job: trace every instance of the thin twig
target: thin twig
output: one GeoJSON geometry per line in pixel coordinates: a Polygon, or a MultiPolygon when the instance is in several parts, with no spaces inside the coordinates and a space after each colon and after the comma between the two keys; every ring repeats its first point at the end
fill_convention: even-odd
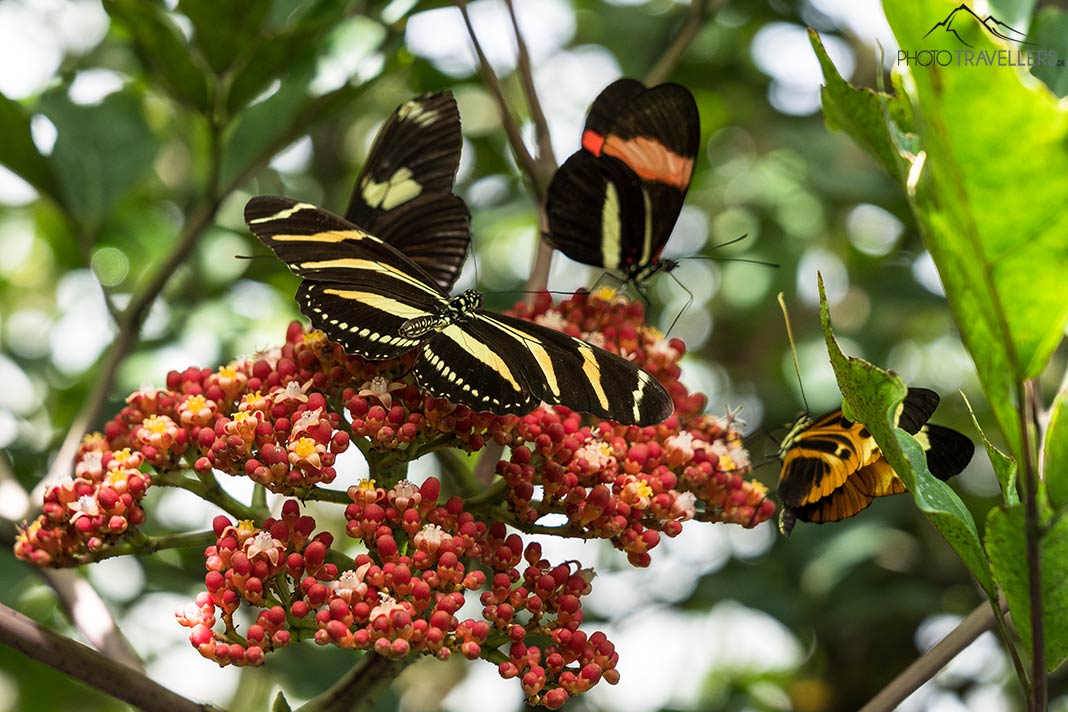
{"type": "MultiPolygon", "coordinates": [[[[538,171],[534,160],[522,139],[520,128],[506,100],[499,80],[487,58],[477,37],[470,18],[465,0],[457,0],[457,6],[461,12],[479,62],[480,71],[486,84],[494,97],[503,126],[518,165],[535,185],[536,193],[538,189],[537,180],[538,171]]],[[[537,196],[539,203],[542,199],[542,194],[538,191],[537,196]]]]}
{"type": "Polygon", "coordinates": [[[1032,383],[1028,381],[1018,385],[1017,396],[1021,445],[1024,460],[1023,467],[1025,496],[1026,542],[1026,554],[1028,574],[1032,652],[1031,697],[1031,709],[1035,712],[1042,712],[1047,709],[1048,695],[1044,635],[1044,613],[1040,551],[1042,528],[1038,510],[1038,484],[1031,444],[1030,429],[1030,411],[1034,400],[1032,383]]]}
{"type": "Polygon", "coordinates": [[[509,12],[517,47],[517,69],[531,114],[534,125],[537,144],[537,153],[535,164],[538,175],[534,176],[538,194],[543,196],[556,166],[548,123],[536,90],[529,52],[518,23],[513,0],[506,0],[506,5],[509,12]]]}
{"type": "Polygon", "coordinates": [[[973,642],[983,633],[991,629],[995,621],[994,611],[988,602],[984,602],[975,609],[952,631],[915,661],[877,694],[862,708],[860,712],[889,712],[893,710],[973,642]]]}
{"type": "Polygon", "coordinates": [[[16,650],[30,658],[48,665],[94,688],[147,712],[212,712],[213,707],[196,703],[164,687],[136,670],[118,663],[82,644],[62,636],[6,606],[0,605],[0,643],[16,650]]]}
{"type": "Polygon", "coordinates": [[[648,86],[654,86],[666,81],[674,70],[708,18],[723,5],[725,0],[691,0],[690,9],[685,19],[660,57],[644,78],[644,83],[648,86]]]}

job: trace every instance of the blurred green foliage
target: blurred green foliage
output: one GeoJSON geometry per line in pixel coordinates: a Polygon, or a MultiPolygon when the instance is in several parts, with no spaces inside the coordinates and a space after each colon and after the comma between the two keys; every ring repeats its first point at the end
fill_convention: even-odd
{"type": "MultiPolygon", "coordinates": [[[[0,163],[30,186],[3,195],[0,207],[0,377],[0,473],[29,491],[46,474],[70,426],[107,370],[117,322],[163,279],[162,293],[125,317],[143,324],[90,426],[98,428],[143,381],[161,385],[168,369],[217,365],[283,339],[296,280],[247,234],[240,212],[249,195],[280,192],[340,211],[379,122],[414,93],[448,87],[457,95],[466,131],[459,188],[474,212],[474,254],[464,280],[477,281],[492,308],[507,308],[523,287],[537,236],[537,214],[504,140],[492,99],[471,65],[434,55],[409,32],[423,13],[458,13],[446,3],[285,0],[235,2],[104,0],[109,26],[99,44],[64,55],[51,83],[16,99],[0,96],[0,163]],[[87,100],[75,90],[101,69],[116,90],[87,100]]],[[[997,431],[897,180],[894,137],[868,134],[884,110],[873,93],[827,109],[830,126],[871,137],[872,160],[844,134],[828,131],[815,99],[821,75],[803,28],[815,27],[856,86],[877,86],[880,67],[872,28],[834,2],[777,0],[725,5],[699,32],[670,78],[694,91],[702,116],[702,152],[682,222],[669,253],[771,260],[779,269],[693,260],[655,285],[649,320],[668,326],[694,293],[674,332],[690,345],[685,379],[708,392],[712,413],[743,404],[755,463],[774,460],[773,435],[803,407],[774,295],[783,290],[792,305],[808,405],[814,412],[836,406],[840,397],[826,358],[817,315],[815,269],[826,276],[836,332],[848,351],[944,395],[936,422],[973,433],[959,390],[966,392],[985,431],[997,431]],[[742,234],[749,238],[724,250],[710,247],[742,234]]],[[[672,606],[698,612],[732,600],[779,620],[800,643],[804,659],[788,669],[725,665],[690,683],[698,709],[856,709],[917,656],[916,630],[934,613],[964,615],[982,599],[966,568],[905,496],[878,501],[859,518],[824,527],[799,525],[792,539],[728,558],[672,606]]],[[[669,0],[621,5],[595,0],[539,4],[553,24],[529,16],[539,90],[552,120],[569,112],[572,135],[555,135],[559,160],[577,146],[582,108],[619,73],[641,77],[661,56],[687,11],[669,0]]],[[[262,709],[273,694],[263,675],[299,698],[320,691],[348,665],[343,653],[302,647],[279,656],[265,671],[245,671],[232,709],[262,709]]],[[[7,650],[0,659],[6,709],[122,708],[7,650]]],[[[189,596],[204,573],[198,552],[169,553],[145,564],[147,588],[133,596],[108,598],[121,624],[139,599],[169,591],[189,596]]],[[[42,583],[9,553],[0,558],[3,601],[62,631],[71,632],[42,583]]],[[[1035,207],[1030,190],[1011,205],[982,194],[975,199],[1008,225],[1047,225],[1049,239],[1064,239],[1056,221],[1064,201],[1051,194],[1035,207]]],[[[937,693],[967,700],[1002,689],[1010,675],[1003,659],[935,686],[937,693]]],[[[997,500],[997,484],[987,458],[980,456],[953,485],[971,511],[984,514],[997,500]]],[[[1018,131],[1004,141],[1046,141],[1031,125],[1049,107],[1013,102],[1018,131]]],[[[421,665],[421,685],[439,685],[438,703],[464,668],[451,665],[421,665]]],[[[567,289],[596,282],[595,271],[558,264],[549,287],[567,289]]],[[[500,68],[509,103],[526,119],[521,87],[506,62],[500,68]]],[[[486,22],[483,42],[514,51],[506,24],[486,22]]],[[[1018,295],[1022,330],[1051,313],[1018,295]]],[[[1067,361],[1062,344],[1039,382],[1052,390],[1067,361]]],[[[1055,35],[1064,15],[1042,9],[1035,36],[1055,35]]],[[[1029,2],[997,5],[1016,27],[1027,25],[1029,2]]],[[[1032,339],[1029,375],[1057,343],[1032,339]]],[[[1029,162],[1018,173],[1043,191],[1048,175],[1029,162]]],[[[1008,108],[999,86],[990,88],[991,112],[1008,108]]],[[[779,467],[770,463],[756,474],[773,488],[779,467]]],[[[152,522],[157,529],[194,527],[180,518],[152,522]]],[[[463,36],[441,36],[441,45],[467,47],[463,36]]],[[[1010,681],[999,700],[1011,704],[1018,692],[1010,681]]],[[[988,124],[963,118],[954,125],[982,130],[988,124]]],[[[1042,77],[1063,94],[1064,77],[1042,77]]],[[[168,660],[161,649],[151,651],[148,664],[168,660]]],[[[1053,696],[1066,694],[1063,677],[1057,677],[1053,696]]],[[[881,17],[878,6],[865,4],[868,17],[881,17]]],[[[397,698],[386,698],[379,709],[397,708],[397,698]]]]}

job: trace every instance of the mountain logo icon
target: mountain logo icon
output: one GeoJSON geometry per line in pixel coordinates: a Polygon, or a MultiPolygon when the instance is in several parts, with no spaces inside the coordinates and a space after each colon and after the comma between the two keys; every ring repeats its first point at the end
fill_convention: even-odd
{"type": "Polygon", "coordinates": [[[1004,40],[1018,44],[1034,44],[1025,41],[1026,34],[1015,29],[991,15],[981,19],[967,4],[963,3],[950,12],[945,19],[935,24],[924,36],[924,39],[940,28],[956,37],[959,42],[968,47],[973,46],[965,41],[954,27],[954,22],[959,29],[970,21],[976,22],[994,36],[1004,40]]]}

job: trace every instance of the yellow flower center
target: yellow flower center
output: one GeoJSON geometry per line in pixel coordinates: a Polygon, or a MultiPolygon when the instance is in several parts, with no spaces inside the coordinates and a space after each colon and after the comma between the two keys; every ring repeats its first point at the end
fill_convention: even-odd
{"type": "Polygon", "coordinates": [[[637,484],[636,491],[638,496],[644,499],[649,498],[653,495],[653,491],[651,487],[645,481],[641,481],[637,484]]]}
{"type": "Polygon", "coordinates": [[[161,435],[167,432],[170,428],[172,423],[168,417],[164,416],[158,416],[154,415],[147,418],[143,421],[143,427],[148,430],[151,434],[161,435]]]}
{"type": "Polygon", "coordinates": [[[294,444],[293,451],[295,454],[302,458],[308,457],[316,452],[316,442],[313,438],[307,437],[302,437],[294,444]]]}

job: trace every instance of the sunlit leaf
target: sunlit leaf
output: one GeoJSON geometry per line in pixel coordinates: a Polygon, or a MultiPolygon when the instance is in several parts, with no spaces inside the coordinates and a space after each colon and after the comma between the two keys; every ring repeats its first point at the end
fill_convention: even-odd
{"type": "Polygon", "coordinates": [[[1068,389],[1062,389],[1057,395],[1050,410],[1050,417],[1043,446],[1045,484],[1050,503],[1055,511],[1061,511],[1068,503],[1068,389]]]}
{"type": "Polygon", "coordinates": [[[819,280],[821,322],[830,358],[843,397],[843,408],[848,418],[865,423],[883,453],[912,496],[915,503],[953,548],[992,600],[996,601],[997,594],[972,516],[966,507],[949,485],[930,474],[923,449],[912,436],[894,427],[895,412],[907,394],[907,387],[901,379],[860,358],[848,356],[842,352],[831,329],[829,310],[821,276],[819,280]]]}
{"type": "MultiPolygon", "coordinates": [[[[1025,532],[1026,520],[1023,504],[1008,509],[996,508],[991,511],[987,519],[985,542],[994,574],[1007,599],[1016,629],[1027,648],[1032,648],[1031,616],[1025,532]]],[[[1042,538],[1040,558],[1045,646],[1047,668],[1052,671],[1068,657],[1068,518],[1060,516],[1042,538]]]]}
{"type": "MultiPolygon", "coordinates": [[[[1063,335],[1068,316],[1068,239],[1068,213],[1062,208],[1068,195],[1068,112],[1043,85],[1022,80],[1017,68],[1000,66],[911,66],[903,85],[914,108],[921,149],[906,185],[912,205],[944,285],[964,341],[976,363],[979,377],[1012,453],[1020,459],[1021,445],[1015,406],[1016,383],[1039,373],[1063,335]],[[1041,171],[1034,161],[1041,156],[1041,171]]],[[[902,48],[943,49],[959,58],[960,40],[949,32],[935,32],[924,38],[934,22],[946,17],[954,5],[940,0],[887,4],[885,10],[902,48]]],[[[983,29],[966,34],[976,51],[1004,49],[983,29]]]]}

